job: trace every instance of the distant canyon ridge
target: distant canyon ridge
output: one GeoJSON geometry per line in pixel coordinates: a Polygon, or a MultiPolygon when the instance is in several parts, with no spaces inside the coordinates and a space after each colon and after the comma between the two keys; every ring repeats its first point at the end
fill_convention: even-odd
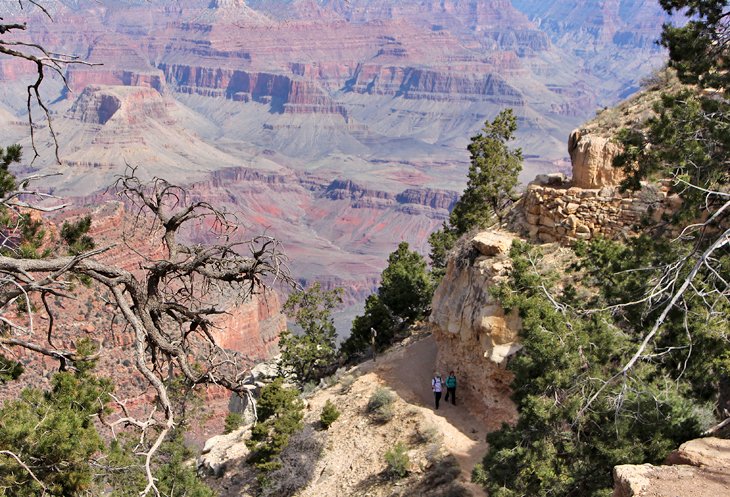
{"type": "MultiPolygon", "coordinates": [[[[74,54],[99,66],[73,65],[67,68],[68,90],[57,77],[44,83],[43,94],[52,111],[63,164],[55,163],[48,135],[39,130],[42,158],[24,168],[64,174],[44,186],[81,206],[99,201],[105,188],[130,163],[145,177],[159,176],[185,186],[191,198],[201,198],[236,213],[252,235],[265,231],[281,239],[292,262],[293,273],[303,282],[318,280],[329,286],[344,286],[353,304],[375,289],[387,256],[402,239],[427,254],[427,236],[444,221],[466,182],[469,137],[504,107],[512,107],[519,118],[518,144],[527,158],[522,179],[528,182],[536,173],[567,168],[566,136],[580,123],[635,91],[643,78],[664,63],[665,55],[656,42],[666,17],[656,1],[628,0],[440,0],[43,0],[54,20],[49,20],[36,9],[19,10],[16,2],[2,2],[0,17],[29,23],[24,37],[58,53],[74,54]]],[[[34,67],[12,59],[0,59],[0,126],[3,145],[18,141],[29,148],[25,87],[32,80],[34,67]]]]}

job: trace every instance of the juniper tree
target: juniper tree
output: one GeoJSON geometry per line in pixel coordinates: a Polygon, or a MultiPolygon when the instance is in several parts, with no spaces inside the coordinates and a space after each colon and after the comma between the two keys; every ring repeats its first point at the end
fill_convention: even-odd
{"type": "Polygon", "coordinates": [[[479,133],[472,137],[468,149],[470,156],[467,186],[451,212],[447,223],[429,237],[431,248],[431,263],[435,273],[435,280],[440,279],[446,266],[446,254],[450,251],[458,237],[475,228],[483,228],[497,221],[502,222],[505,213],[513,199],[522,167],[522,149],[512,149],[507,144],[515,138],[517,120],[512,109],[505,109],[498,114],[493,121],[486,121],[479,133]]]}
{"type": "Polygon", "coordinates": [[[342,289],[323,290],[318,281],[309,288],[292,294],[287,300],[284,306],[284,311],[301,329],[301,335],[288,331],[283,332],[280,339],[281,359],[280,363],[284,370],[293,372],[302,385],[321,378],[336,364],[336,330],[332,313],[342,302],[342,289]]]}
{"type": "Polygon", "coordinates": [[[419,253],[410,250],[408,242],[401,242],[395,251],[388,256],[388,264],[381,274],[381,283],[376,294],[370,295],[366,301],[364,314],[354,319],[350,336],[342,345],[343,353],[354,354],[364,350],[371,345],[372,329],[376,331],[375,344],[380,348],[391,344],[397,331],[423,317],[429,307],[434,287],[428,272],[426,261],[419,253]]]}

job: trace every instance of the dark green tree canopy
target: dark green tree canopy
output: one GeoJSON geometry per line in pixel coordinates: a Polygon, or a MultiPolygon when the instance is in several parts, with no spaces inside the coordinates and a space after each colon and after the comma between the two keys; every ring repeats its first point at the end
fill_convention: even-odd
{"type": "Polygon", "coordinates": [[[730,83],[728,52],[730,48],[730,33],[727,28],[730,13],[727,0],[659,0],[662,7],[670,13],[682,12],[692,19],[683,27],[665,25],[661,40],[662,44],[669,49],[669,66],[676,69],[681,80],[688,83],[697,83],[704,87],[712,87],[727,90],[730,83]]]}
{"type": "Polygon", "coordinates": [[[349,355],[362,351],[371,345],[371,330],[376,330],[376,348],[382,348],[391,344],[397,332],[424,316],[429,306],[434,289],[433,281],[427,269],[427,263],[421,255],[411,250],[407,242],[401,242],[395,251],[388,256],[388,265],[381,274],[381,284],[376,294],[370,295],[366,301],[364,314],[356,317],[353,323],[350,336],[342,345],[342,351],[349,355]]]}
{"type": "Polygon", "coordinates": [[[281,365],[284,369],[294,373],[301,385],[323,378],[337,362],[336,333],[332,312],[342,304],[342,288],[323,290],[320,283],[316,281],[309,289],[293,293],[284,304],[284,311],[303,330],[300,335],[287,331],[280,336],[281,365]]]}
{"type": "Polygon", "coordinates": [[[468,174],[467,186],[451,214],[449,220],[451,226],[458,234],[462,234],[476,227],[481,228],[493,223],[495,216],[500,222],[518,183],[518,176],[522,168],[522,149],[510,149],[507,144],[512,140],[517,129],[517,120],[511,108],[500,112],[492,122],[486,121],[481,131],[473,137],[468,147],[471,162],[468,174]]]}
{"type": "Polygon", "coordinates": [[[378,291],[378,295],[382,303],[389,308],[394,315],[406,322],[412,322],[416,319],[422,317],[426,308],[430,305],[430,301],[433,291],[432,284],[427,271],[427,265],[425,259],[415,251],[411,251],[407,242],[401,242],[398,247],[388,258],[388,265],[381,275],[381,284],[378,291]]]}
{"type": "Polygon", "coordinates": [[[507,144],[514,139],[517,128],[517,120],[512,109],[505,109],[498,114],[492,122],[486,121],[481,131],[472,138],[468,148],[471,159],[466,188],[450,214],[448,222],[443,224],[442,228],[431,234],[429,238],[433,282],[438,283],[445,272],[447,256],[460,236],[475,228],[484,228],[497,221],[501,222],[514,197],[523,160],[521,149],[511,149],[507,144]]]}

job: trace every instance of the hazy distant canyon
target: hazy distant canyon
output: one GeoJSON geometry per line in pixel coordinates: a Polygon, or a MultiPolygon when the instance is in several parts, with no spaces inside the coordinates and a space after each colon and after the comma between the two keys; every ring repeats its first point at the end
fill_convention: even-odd
{"type": "MultiPolygon", "coordinates": [[[[282,239],[298,278],[346,286],[354,301],[373,290],[388,253],[403,239],[427,253],[426,236],[441,224],[464,185],[468,161],[465,145],[482,123],[505,107],[513,107],[519,118],[519,143],[527,159],[523,180],[530,180],[536,172],[566,168],[566,141],[569,131],[596,112],[633,92],[643,78],[665,61],[655,41],[666,18],[655,1],[629,0],[584,1],[558,0],[287,0],[47,0],[53,23],[36,11],[19,11],[15,2],[2,2],[0,17],[28,20],[28,38],[56,52],[75,54],[97,66],[73,65],[67,70],[68,91],[56,77],[43,88],[58,132],[62,165],[55,164],[48,136],[40,132],[43,155],[32,168],[64,173],[46,186],[56,193],[76,198],[79,205],[93,201],[129,163],[147,177],[156,175],[186,186],[191,195],[234,210],[253,235],[263,230],[282,239]]],[[[29,147],[24,91],[35,69],[16,60],[0,59],[0,124],[3,145],[17,140],[29,147]]]]}

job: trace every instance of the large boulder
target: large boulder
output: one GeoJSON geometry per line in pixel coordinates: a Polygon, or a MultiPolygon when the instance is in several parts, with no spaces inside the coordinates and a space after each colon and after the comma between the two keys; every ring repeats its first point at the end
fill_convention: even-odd
{"type": "Polygon", "coordinates": [[[623,150],[618,144],[607,138],[589,134],[577,128],[569,135],[568,150],[571,158],[573,175],[572,182],[573,186],[584,189],[598,189],[608,186],[615,186],[621,183],[625,176],[622,170],[613,166],[614,158],[623,150]]]}
{"type": "Polygon", "coordinates": [[[614,488],[613,497],[693,497],[730,495],[730,441],[714,438],[706,438],[687,442],[667,457],[667,466],[654,466],[650,464],[638,465],[622,465],[614,467],[614,488]]]}
{"type": "Polygon", "coordinates": [[[449,260],[446,273],[437,290],[432,301],[432,311],[429,318],[435,339],[438,345],[437,369],[443,371],[455,371],[460,383],[460,395],[464,402],[476,411],[490,412],[494,419],[514,419],[517,413],[509,398],[512,375],[506,368],[506,361],[522,347],[519,341],[520,319],[515,310],[507,313],[490,290],[508,278],[511,267],[509,252],[514,235],[489,230],[478,234],[470,242],[472,250],[461,250],[449,260]]]}

